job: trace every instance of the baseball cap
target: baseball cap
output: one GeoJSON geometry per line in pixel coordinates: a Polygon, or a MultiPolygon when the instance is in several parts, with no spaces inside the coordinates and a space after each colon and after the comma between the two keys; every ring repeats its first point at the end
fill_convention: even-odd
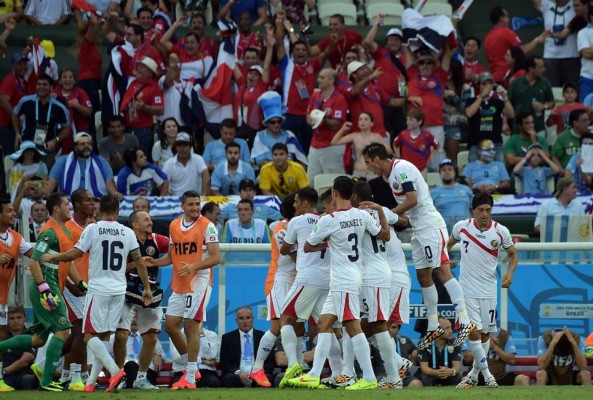
{"type": "Polygon", "coordinates": [[[249,68],[250,72],[252,70],[256,71],[261,75],[263,76],[263,68],[259,65],[254,65],[249,68]]]}
{"type": "Polygon", "coordinates": [[[144,57],[140,62],[140,64],[142,64],[145,66],[150,70],[156,75],[158,75],[158,68],[157,64],[152,58],[148,57],[144,57]]]}
{"type": "Polygon", "coordinates": [[[185,132],[179,132],[176,137],[176,138],[175,142],[178,143],[184,142],[189,143],[191,143],[191,138],[189,134],[185,132]]]}
{"type": "Polygon", "coordinates": [[[386,37],[394,35],[396,36],[403,37],[403,34],[401,30],[397,28],[392,28],[387,32],[386,37]]]}
{"type": "Polygon", "coordinates": [[[348,78],[350,78],[353,73],[367,64],[359,61],[353,61],[349,63],[347,69],[348,74],[348,78]]]}
{"type": "Polygon", "coordinates": [[[478,75],[478,82],[482,83],[489,80],[490,81],[495,82],[491,73],[486,71],[487,72],[483,72],[478,75]]]}
{"type": "Polygon", "coordinates": [[[255,190],[256,186],[254,181],[250,179],[246,178],[245,177],[239,184],[239,191],[242,190],[249,188],[251,188],[255,190]]]}
{"type": "Polygon", "coordinates": [[[43,40],[40,42],[40,46],[44,49],[45,54],[50,58],[55,58],[55,48],[54,43],[50,40],[43,40]]]}
{"type": "Polygon", "coordinates": [[[562,192],[566,187],[570,186],[573,182],[571,178],[564,177],[560,179],[559,178],[554,195],[557,196],[562,193],[562,192]]]}
{"type": "Polygon", "coordinates": [[[454,164],[452,160],[447,158],[444,158],[439,164],[439,171],[444,166],[449,165],[454,167],[454,164]]]}
{"type": "Polygon", "coordinates": [[[84,138],[88,138],[92,140],[92,136],[89,133],[85,132],[80,132],[76,134],[74,138],[74,142],[75,144],[79,142],[80,140],[84,138]]]}
{"type": "Polygon", "coordinates": [[[20,62],[23,61],[27,61],[30,59],[21,53],[16,53],[11,56],[11,64],[15,64],[20,62]]]}

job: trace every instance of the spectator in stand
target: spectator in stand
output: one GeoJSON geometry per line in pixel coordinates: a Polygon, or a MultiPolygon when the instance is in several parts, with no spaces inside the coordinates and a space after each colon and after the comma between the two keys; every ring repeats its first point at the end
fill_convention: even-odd
{"type": "MultiPolygon", "coordinates": [[[[118,12],[120,6],[121,0],[86,0],[86,2],[95,7],[97,15],[103,16],[107,16],[111,11],[118,12]]],[[[74,5],[72,6],[73,14],[76,19],[77,26],[79,25],[87,20],[87,13],[83,12],[74,5]]]]}
{"type": "Polygon", "coordinates": [[[203,156],[204,160],[208,166],[208,170],[212,171],[220,164],[224,163],[227,159],[226,154],[226,146],[230,143],[237,143],[240,147],[240,160],[246,163],[250,163],[250,154],[247,142],[243,139],[236,137],[237,133],[237,126],[235,120],[229,118],[222,121],[220,125],[220,139],[209,142],[206,146],[203,156]]]}
{"type": "Polygon", "coordinates": [[[578,102],[579,94],[577,86],[573,83],[569,82],[563,86],[562,94],[564,102],[553,110],[546,122],[547,127],[556,126],[556,133],[559,135],[566,130],[572,128],[569,120],[570,114],[573,110],[585,110],[587,109],[582,103],[578,102]]]}
{"type": "MultiPolygon", "coordinates": [[[[124,8],[124,16],[129,15],[130,20],[134,20],[142,27],[144,34],[144,43],[157,44],[160,39],[159,35],[154,31],[153,26],[153,13],[151,9],[142,6],[136,10],[135,16],[133,18],[124,8]]],[[[128,0],[128,5],[130,2],[128,0]]],[[[156,46],[158,50],[158,45],[156,46]]]]}
{"type": "Polygon", "coordinates": [[[506,165],[512,168],[526,156],[527,150],[532,144],[537,144],[539,143],[545,153],[549,155],[549,145],[545,139],[537,134],[535,127],[535,120],[533,112],[524,112],[516,115],[515,122],[520,133],[511,135],[510,137],[504,145],[504,153],[506,165]]]}
{"type": "Polygon", "coordinates": [[[479,85],[478,76],[484,72],[488,72],[488,68],[479,62],[478,58],[481,46],[481,40],[473,36],[470,37],[466,38],[463,47],[463,71],[464,83],[470,84],[474,89],[478,90],[479,85]]]}
{"type": "Polygon", "coordinates": [[[200,155],[194,154],[192,150],[192,143],[190,135],[185,132],[181,132],[177,135],[174,148],[176,155],[165,163],[163,167],[163,171],[169,179],[170,186],[169,189],[171,195],[176,196],[180,196],[185,192],[189,190],[195,190],[203,196],[208,196],[210,189],[210,175],[207,167],[203,159],[200,155]]]}
{"type": "Polygon", "coordinates": [[[357,47],[352,48],[347,50],[342,63],[336,70],[337,75],[336,80],[336,89],[343,95],[352,87],[352,83],[349,78],[348,73],[348,67],[351,62],[356,61],[360,62],[360,56],[357,47]]]}
{"type": "Polygon", "coordinates": [[[212,195],[237,195],[239,182],[245,179],[255,180],[255,174],[249,162],[244,161],[240,159],[241,147],[238,143],[231,141],[225,145],[226,161],[217,164],[212,175],[211,187],[212,195]]]}
{"type": "Polygon", "coordinates": [[[541,194],[551,194],[547,188],[547,180],[552,177],[558,175],[561,171],[560,166],[550,159],[548,155],[544,152],[539,144],[532,144],[528,149],[526,156],[521,162],[517,163],[513,169],[513,174],[521,179],[522,187],[522,193],[517,194],[528,194],[532,195],[541,194]]]}
{"type": "Polygon", "coordinates": [[[173,149],[176,137],[180,129],[178,122],[175,118],[170,117],[163,120],[160,126],[160,139],[154,145],[152,149],[152,157],[153,163],[157,166],[162,167],[166,161],[174,156],[173,149]]]}
{"type": "Polygon", "coordinates": [[[163,106],[164,104],[163,114],[158,117],[158,120],[162,122],[171,118],[182,123],[185,116],[185,110],[181,108],[185,105],[190,106],[193,87],[192,81],[183,80],[181,77],[181,71],[182,65],[177,54],[173,53],[169,55],[165,76],[161,76],[158,81],[158,87],[163,93],[163,106]]]}
{"type": "Polygon", "coordinates": [[[541,217],[557,215],[584,215],[585,211],[583,205],[576,199],[578,191],[576,184],[569,178],[564,177],[558,180],[554,197],[545,201],[541,204],[534,222],[534,232],[540,234],[541,217]]]}
{"type": "Polygon", "coordinates": [[[9,183],[7,192],[10,193],[13,199],[20,182],[26,177],[37,176],[43,178],[47,178],[48,174],[48,169],[46,164],[40,158],[46,155],[46,153],[38,149],[32,141],[24,141],[20,146],[19,150],[8,156],[14,163],[14,164],[7,173],[9,173],[9,183]]]}
{"type": "Polygon", "coordinates": [[[554,162],[561,168],[565,168],[573,155],[579,151],[580,147],[580,136],[589,132],[589,127],[590,121],[589,116],[586,110],[578,109],[570,112],[569,117],[569,123],[571,127],[557,137],[552,149],[552,154],[554,162]]]}
{"type": "Polygon", "coordinates": [[[158,67],[156,61],[146,56],[136,67],[136,79],[129,85],[124,94],[119,108],[125,112],[126,126],[138,139],[140,143],[140,147],[146,155],[151,153],[153,142],[153,117],[162,115],[164,111],[163,94],[155,79],[158,78],[158,67]]]}
{"type": "MultiPolygon", "coordinates": [[[[192,13],[189,22],[189,31],[195,33],[199,39],[199,48],[203,56],[209,55],[213,57],[216,57],[218,53],[219,45],[217,41],[207,36],[206,35],[206,30],[207,23],[204,15],[200,13],[192,13]]],[[[177,52],[179,49],[183,49],[185,45],[183,37],[175,44],[173,51],[177,52]]]]}
{"type": "Polygon", "coordinates": [[[317,79],[319,90],[312,93],[309,103],[307,122],[313,127],[313,134],[309,150],[307,174],[310,182],[314,182],[314,177],[320,174],[333,173],[344,173],[342,158],[344,151],[344,145],[332,145],[331,141],[338,131],[340,127],[346,120],[348,107],[345,99],[335,87],[336,71],[329,67],[320,71],[317,79]]]}
{"type": "Polygon", "coordinates": [[[20,217],[24,214],[26,215],[31,214],[31,209],[34,204],[39,202],[44,203],[44,187],[47,183],[47,179],[37,176],[31,175],[33,176],[24,176],[17,187],[13,199],[13,206],[17,216],[20,217]]]}
{"type": "MultiPolygon", "coordinates": [[[[401,323],[392,323],[389,328],[389,333],[395,344],[397,353],[402,357],[411,361],[413,365],[418,365],[418,351],[411,338],[406,336],[400,335],[401,323]]],[[[422,381],[412,375],[408,369],[402,379],[404,387],[422,387],[422,381]]]]}
{"type": "Polygon", "coordinates": [[[406,119],[407,129],[400,132],[393,142],[393,146],[396,158],[400,158],[408,161],[412,163],[424,174],[426,174],[426,168],[431,157],[439,147],[439,143],[435,139],[431,132],[423,129],[424,123],[426,118],[424,113],[420,108],[415,108],[408,111],[406,119]]]}
{"type": "MultiPolygon", "coordinates": [[[[379,14],[364,40],[364,44],[369,47],[369,51],[375,63],[375,68],[380,68],[382,72],[377,78],[377,84],[384,89],[387,94],[393,98],[404,97],[406,93],[400,93],[401,88],[405,87],[407,79],[406,74],[406,57],[402,47],[403,39],[403,34],[400,29],[394,28],[390,29],[386,34],[384,47],[380,47],[375,39],[379,26],[383,25],[385,15],[379,14]]],[[[384,124],[386,131],[391,133],[392,137],[396,136],[400,132],[405,128],[405,117],[403,107],[396,107],[384,106],[383,110],[384,124]]]]}
{"type": "Polygon", "coordinates": [[[511,84],[508,91],[508,97],[516,113],[530,112],[534,113],[535,119],[535,128],[538,135],[545,137],[545,123],[544,114],[546,110],[552,110],[555,106],[555,102],[550,82],[544,76],[545,70],[543,58],[533,55],[528,57],[525,62],[526,72],[524,76],[515,79],[511,84]]]}
{"type": "Polygon", "coordinates": [[[0,5],[0,22],[3,22],[7,20],[12,18],[16,20],[22,18],[24,14],[23,5],[25,1],[21,2],[21,0],[7,0],[9,1],[4,1],[2,5],[0,5]]]}
{"type": "Polygon", "coordinates": [[[309,48],[309,54],[311,57],[315,57],[322,53],[330,44],[332,42],[336,42],[336,49],[328,58],[332,68],[336,69],[343,63],[343,59],[347,51],[353,47],[361,43],[363,39],[362,37],[356,30],[346,29],[344,17],[340,14],[335,14],[329,17],[329,34],[322,39],[315,45],[309,48]]]}
{"type": "Polygon", "coordinates": [[[455,224],[459,221],[469,218],[470,214],[469,212],[473,195],[472,191],[467,185],[457,182],[457,172],[452,160],[446,159],[440,162],[439,169],[441,184],[430,190],[430,194],[438,211],[443,217],[447,225],[448,232],[450,232],[455,224]]]}
{"type": "Polygon", "coordinates": [[[141,3],[143,8],[149,9],[152,13],[152,25],[151,27],[154,35],[156,35],[157,39],[165,33],[172,25],[171,17],[168,14],[168,10],[165,8],[166,4],[161,0],[142,0],[141,3]]]}
{"type": "Polygon", "coordinates": [[[562,329],[551,329],[543,333],[538,339],[537,345],[538,349],[538,370],[536,374],[536,385],[574,385],[591,386],[591,375],[587,368],[587,361],[584,354],[585,352],[584,338],[565,327],[562,329]]]}
{"type": "Polygon", "coordinates": [[[479,91],[477,96],[466,101],[465,113],[468,118],[468,133],[467,144],[469,152],[469,162],[478,160],[477,148],[480,141],[488,139],[495,143],[496,149],[495,159],[499,162],[504,160],[502,132],[504,122],[502,117],[513,118],[515,114],[514,110],[509,100],[505,89],[500,85],[495,88],[492,75],[488,72],[480,73],[478,78],[479,84],[479,91]]]}
{"type": "Polygon", "coordinates": [[[219,4],[218,18],[221,19],[225,18],[225,19],[239,23],[239,18],[243,12],[249,12],[251,22],[253,26],[263,26],[267,21],[267,12],[266,5],[264,0],[220,0],[219,4]]]}
{"type": "Polygon", "coordinates": [[[587,103],[585,100],[593,91],[593,30],[591,25],[593,21],[593,7],[590,7],[588,13],[588,21],[589,23],[586,28],[580,31],[577,36],[577,45],[581,58],[581,65],[579,82],[580,102],[588,104],[592,103],[590,98],[587,103]]]}
{"type": "Polygon", "coordinates": [[[299,163],[289,160],[289,155],[287,146],[282,143],[276,143],[272,148],[273,161],[262,166],[260,173],[260,188],[264,195],[274,195],[284,197],[302,188],[309,186],[309,181],[305,170],[299,163]]]}
{"type": "MultiPolygon", "coordinates": [[[[13,18],[5,19],[4,29],[0,35],[0,56],[5,57],[5,52],[8,48],[7,41],[10,35],[14,29],[16,29],[17,24],[17,20],[13,18]]],[[[0,21],[2,18],[0,15],[0,21]]]]}
{"type": "Polygon", "coordinates": [[[490,10],[489,15],[493,27],[489,32],[484,39],[484,46],[490,69],[496,83],[500,83],[503,79],[506,70],[504,58],[508,49],[515,46],[520,46],[524,53],[528,53],[535,49],[540,44],[544,44],[547,34],[546,30],[527,44],[523,44],[517,34],[509,28],[510,18],[508,12],[501,6],[496,6],[490,10]]]}
{"type": "Polygon", "coordinates": [[[315,0],[271,0],[271,4],[276,8],[280,3],[283,9],[286,13],[287,17],[291,23],[300,25],[302,30],[308,23],[308,22],[304,14],[305,8],[310,11],[315,9],[315,0]]]}
{"type": "Polygon", "coordinates": [[[27,66],[28,58],[19,53],[15,53],[11,58],[11,72],[6,75],[0,84],[0,144],[4,156],[13,153],[15,149],[15,134],[21,132],[15,132],[12,121],[13,108],[17,106],[22,97],[30,93],[25,77],[27,70],[27,66]]]}
{"type": "Polygon", "coordinates": [[[124,165],[123,153],[130,148],[135,147],[139,147],[139,142],[137,137],[130,133],[125,133],[125,123],[124,118],[118,115],[114,115],[109,120],[107,128],[109,135],[103,138],[99,144],[99,152],[104,159],[108,162],[115,174],[119,173],[120,170],[124,165]]]}
{"type": "Polygon", "coordinates": [[[418,354],[420,365],[420,369],[416,376],[421,379],[423,386],[456,386],[461,380],[461,350],[460,346],[453,347],[452,333],[453,331],[451,322],[443,318],[439,318],[439,323],[441,328],[445,333],[432,342],[432,346],[430,346],[425,350],[420,351],[418,354]]]}
{"type": "MultiPolygon", "coordinates": [[[[588,16],[589,4],[588,0],[573,0],[573,5],[575,16],[566,24],[565,28],[560,31],[551,32],[551,36],[555,38],[561,39],[565,39],[571,35],[576,34],[581,30],[587,26],[588,22],[588,16]]],[[[578,44],[578,37],[577,39],[577,46],[578,44]]]]}
{"type": "MultiPolygon", "coordinates": [[[[39,235],[44,226],[49,218],[48,210],[47,209],[46,204],[40,201],[35,201],[31,206],[29,212],[29,242],[36,242],[39,235]]],[[[26,223],[26,221],[23,222],[26,223]]]]}
{"type": "Polygon", "coordinates": [[[564,176],[573,180],[577,185],[578,192],[582,194],[590,194],[593,190],[593,173],[586,173],[582,172],[581,167],[583,160],[581,153],[582,145],[593,145],[593,134],[588,132],[580,135],[580,148],[571,158],[564,170],[564,176]]]}
{"type": "Polygon", "coordinates": [[[446,87],[444,93],[443,110],[444,148],[446,157],[450,159],[456,160],[459,149],[459,145],[462,134],[462,129],[467,126],[467,118],[464,112],[466,100],[472,96],[474,92],[471,85],[464,83],[464,74],[462,62],[454,58],[451,61],[446,87]]]}
{"type": "MultiPolygon", "coordinates": [[[[31,372],[30,367],[35,360],[35,350],[31,348],[25,351],[9,352],[4,354],[3,361],[3,383],[2,388],[12,388],[9,390],[35,390],[39,386],[37,377],[31,372]]],[[[7,324],[1,328],[6,330],[6,337],[3,339],[8,339],[20,335],[32,335],[25,325],[26,317],[26,312],[24,307],[20,305],[12,305],[7,308],[6,319],[7,324]]]]}
{"type": "Polygon", "coordinates": [[[525,75],[525,54],[520,46],[515,46],[508,49],[504,57],[505,66],[508,68],[500,84],[506,89],[508,89],[513,81],[517,78],[525,75]]]}
{"type": "Polygon", "coordinates": [[[494,142],[487,139],[481,141],[478,146],[478,160],[470,162],[466,165],[463,174],[466,179],[468,186],[475,192],[499,193],[503,193],[511,188],[510,178],[505,166],[502,162],[495,160],[496,148],[494,142]]]}
{"type": "MultiPolygon", "coordinates": [[[[259,202],[255,199],[256,191],[256,185],[254,181],[249,179],[243,179],[239,184],[239,194],[240,198],[252,201],[254,205],[254,217],[269,222],[278,221],[281,217],[279,210],[271,207],[264,202],[259,202]]],[[[237,215],[237,205],[232,202],[221,210],[221,216],[223,220],[226,220],[237,215]]]]}
{"type": "MultiPolygon", "coordinates": [[[[545,39],[543,55],[546,68],[546,77],[550,82],[553,87],[561,87],[572,79],[577,76],[581,68],[581,64],[577,47],[577,38],[575,34],[571,34],[563,39],[549,35],[545,39]]],[[[575,16],[575,12],[572,0],[532,0],[533,6],[542,14],[544,21],[544,29],[551,33],[563,31],[575,16]]]]}
{"type": "Polygon", "coordinates": [[[99,155],[92,154],[92,138],[90,134],[86,132],[79,132],[74,139],[74,151],[67,156],[59,158],[53,167],[50,172],[48,184],[44,188],[47,195],[51,194],[58,186],[60,192],[68,196],[76,189],[83,188],[92,193],[94,197],[100,197],[110,194],[117,196],[121,200],[124,196],[118,192],[113,179],[113,171],[106,159],[99,155]]]}
{"type": "Polygon", "coordinates": [[[41,0],[28,0],[24,11],[26,19],[31,23],[38,26],[43,25],[60,25],[65,23],[69,20],[71,11],[68,1],[64,0],[45,1],[41,0]]]}
{"type": "Polygon", "coordinates": [[[213,202],[208,202],[201,207],[201,215],[205,217],[211,221],[216,227],[219,234],[223,231],[223,226],[221,218],[221,210],[219,205],[213,202]]]}
{"type": "Polygon", "coordinates": [[[227,243],[270,243],[270,232],[265,220],[254,218],[254,205],[250,199],[240,200],[237,204],[237,218],[230,219],[226,222],[222,236],[222,242],[227,243]]]}
{"type": "Polygon", "coordinates": [[[161,169],[150,163],[142,150],[136,146],[126,150],[123,155],[125,167],[121,169],[118,175],[117,183],[118,191],[124,195],[139,196],[145,196],[156,195],[165,196],[169,195],[169,184],[167,175],[161,169]]]}
{"type": "Polygon", "coordinates": [[[250,14],[247,11],[240,14],[237,26],[238,31],[235,37],[235,50],[236,58],[242,73],[246,74],[250,66],[255,65],[259,63],[259,54],[262,47],[261,38],[257,32],[252,31],[252,26],[250,14]],[[250,52],[252,54],[246,54],[250,52]]]}
{"type": "Polygon", "coordinates": [[[281,125],[285,118],[282,111],[281,98],[279,94],[275,92],[269,91],[258,97],[258,103],[262,109],[264,115],[263,124],[267,128],[256,133],[251,154],[252,163],[260,167],[272,160],[272,149],[275,144],[280,143],[287,145],[289,158],[306,166],[307,160],[300,143],[293,132],[282,129],[281,125]]]}

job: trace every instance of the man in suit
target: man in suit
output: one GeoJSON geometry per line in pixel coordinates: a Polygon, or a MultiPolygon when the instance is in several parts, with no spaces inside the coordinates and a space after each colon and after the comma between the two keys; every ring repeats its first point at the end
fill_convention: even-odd
{"type": "MultiPolygon", "coordinates": [[[[236,314],[236,321],[239,329],[226,333],[222,337],[220,355],[220,367],[223,374],[222,379],[222,387],[235,388],[257,386],[248,376],[253,364],[254,358],[257,353],[260,341],[265,332],[259,330],[253,329],[253,314],[251,308],[244,306],[237,309],[236,314]]],[[[264,365],[264,369],[269,381],[273,382],[274,357],[268,357],[264,365]]]]}

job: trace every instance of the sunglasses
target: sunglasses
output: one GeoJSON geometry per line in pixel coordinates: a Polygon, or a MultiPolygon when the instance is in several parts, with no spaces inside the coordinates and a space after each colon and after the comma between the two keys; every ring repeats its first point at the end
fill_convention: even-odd
{"type": "Polygon", "coordinates": [[[427,60],[423,60],[418,62],[418,65],[422,66],[425,65],[434,65],[434,61],[427,60]]]}
{"type": "Polygon", "coordinates": [[[282,120],[272,120],[268,121],[268,124],[276,125],[277,124],[281,124],[282,122],[282,120]]]}
{"type": "Polygon", "coordinates": [[[279,173],[279,184],[281,192],[284,195],[288,194],[288,191],[286,187],[285,186],[285,181],[284,177],[282,173],[279,173]]]}

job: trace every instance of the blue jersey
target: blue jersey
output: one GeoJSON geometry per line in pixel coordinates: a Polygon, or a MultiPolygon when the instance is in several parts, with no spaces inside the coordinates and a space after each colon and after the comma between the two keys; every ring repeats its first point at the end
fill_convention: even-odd
{"type": "Polygon", "coordinates": [[[519,173],[519,177],[521,178],[523,193],[521,194],[550,194],[547,185],[547,179],[553,176],[553,173],[551,168],[547,166],[538,167],[534,168],[530,166],[524,166],[519,173]]]}
{"type": "Polygon", "coordinates": [[[468,186],[458,183],[454,186],[437,186],[430,191],[431,196],[434,204],[439,213],[442,215],[447,225],[448,232],[450,232],[455,223],[461,220],[467,219],[470,215],[471,200],[473,196],[472,190],[468,186]]]}
{"type": "Polygon", "coordinates": [[[485,184],[498,185],[505,180],[509,180],[510,178],[506,169],[503,163],[499,161],[493,161],[487,164],[485,164],[479,161],[475,161],[467,164],[464,170],[463,176],[469,178],[473,184],[473,189],[476,189],[477,186],[485,184]]]}

